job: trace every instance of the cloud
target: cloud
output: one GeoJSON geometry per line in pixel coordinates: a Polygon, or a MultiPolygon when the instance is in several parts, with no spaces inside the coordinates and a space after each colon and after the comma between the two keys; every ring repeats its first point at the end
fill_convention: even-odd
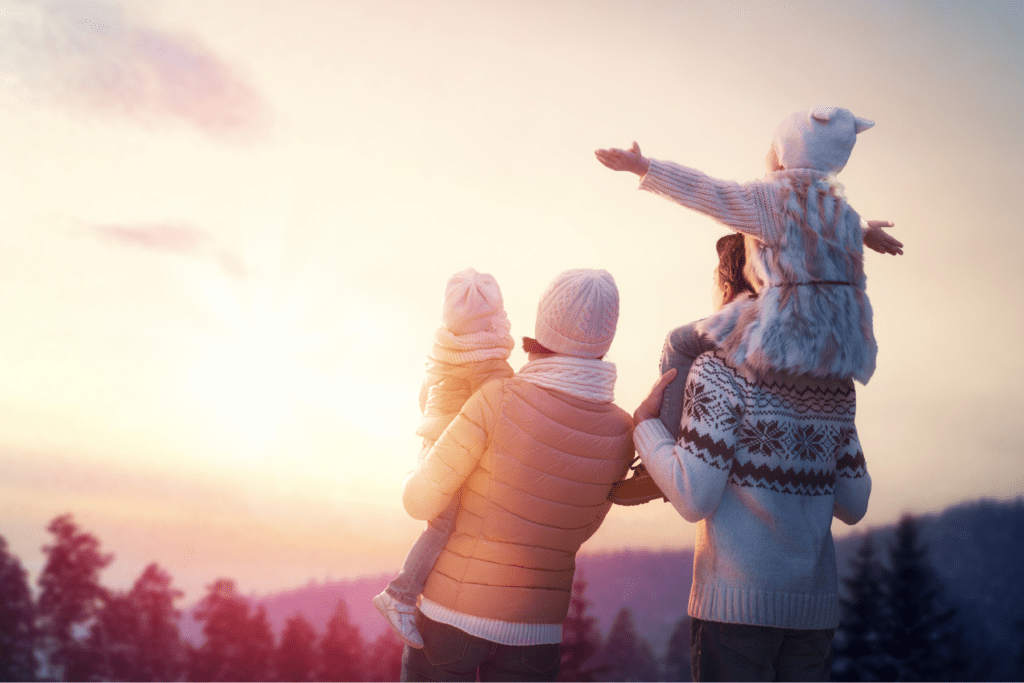
{"type": "Polygon", "coordinates": [[[99,239],[124,245],[188,256],[197,256],[210,258],[231,278],[240,280],[246,278],[247,270],[239,256],[218,244],[206,231],[187,224],[156,223],[152,224],[115,225],[107,224],[90,226],[89,231],[99,239]]]}
{"type": "Polygon", "coordinates": [[[5,4],[0,12],[0,75],[8,91],[18,91],[33,98],[40,96],[58,105],[106,114],[120,114],[142,121],[179,120],[217,138],[250,141],[264,132],[268,116],[263,99],[235,70],[195,36],[158,29],[120,5],[89,0],[44,0],[37,2],[17,0],[5,4]]]}

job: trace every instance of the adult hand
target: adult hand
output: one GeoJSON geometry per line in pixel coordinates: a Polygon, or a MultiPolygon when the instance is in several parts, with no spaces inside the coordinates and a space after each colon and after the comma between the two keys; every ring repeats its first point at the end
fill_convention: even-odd
{"type": "Polygon", "coordinates": [[[596,150],[595,155],[602,164],[615,171],[628,171],[643,177],[647,173],[650,163],[648,159],[642,155],[638,143],[634,141],[630,150],[625,150],[614,148],[596,150]]]}
{"type": "Polygon", "coordinates": [[[634,413],[634,425],[638,425],[645,420],[657,418],[659,417],[664,392],[666,387],[676,376],[677,372],[676,368],[670,368],[655,384],[648,395],[634,413]]]}
{"type": "Polygon", "coordinates": [[[898,240],[887,233],[883,228],[888,227],[893,227],[894,223],[890,221],[867,221],[868,229],[864,231],[863,242],[865,246],[877,252],[885,254],[899,255],[903,254],[903,244],[898,240]]]}

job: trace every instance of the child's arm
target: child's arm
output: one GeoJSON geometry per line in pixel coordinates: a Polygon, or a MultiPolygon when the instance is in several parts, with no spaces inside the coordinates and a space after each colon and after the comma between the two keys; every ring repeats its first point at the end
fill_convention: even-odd
{"type": "Polygon", "coordinates": [[[735,182],[714,179],[699,171],[674,163],[648,159],[641,154],[636,141],[630,150],[602,149],[594,153],[603,165],[614,170],[632,172],[641,177],[640,188],[662,196],[681,205],[708,215],[734,230],[750,235],[771,246],[775,246],[781,238],[783,229],[779,216],[778,198],[771,192],[766,191],[764,183],[751,183],[744,185],[735,182]]]}
{"type": "Polygon", "coordinates": [[[890,221],[864,221],[862,224],[864,246],[882,254],[903,255],[903,244],[898,240],[887,233],[883,228],[888,227],[893,227],[894,223],[890,221]]]}

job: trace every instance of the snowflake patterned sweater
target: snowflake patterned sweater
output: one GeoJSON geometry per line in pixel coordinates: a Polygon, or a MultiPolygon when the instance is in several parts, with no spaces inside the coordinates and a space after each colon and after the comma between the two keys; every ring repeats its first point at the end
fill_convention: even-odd
{"type": "Polygon", "coordinates": [[[642,461],[667,498],[686,520],[698,523],[695,546],[694,576],[688,609],[689,616],[711,621],[802,629],[826,629],[838,626],[837,570],[831,528],[832,516],[852,525],[865,515],[871,484],[855,428],[855,393],[852,379],[836,380],[768,373],[756,378],[748,368],[732,366],[722,351],[710,351],[698,357],[688,376],[680,437],[677,444],[659,419],[647,419],[635,428],[634,441],[642,461]]]}

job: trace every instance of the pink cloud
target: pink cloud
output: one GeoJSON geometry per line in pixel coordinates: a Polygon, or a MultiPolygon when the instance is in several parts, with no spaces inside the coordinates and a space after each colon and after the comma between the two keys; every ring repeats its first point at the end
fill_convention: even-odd
{"type": "Polygon", "coordinates": [[[265,129],[268,115],[262,98],[237,71],[198,38],[181,32],[172,32],[151,26],[141,17],[132,16],[120,5],[82,0],[67,2],[52,1],[40,3],[13,3],[4,38],[11,55],[6,61],[6,70],[14,74],[22,87],[48,94],[59,104],[107,113],[118,112],[143,121],[180,120],[214,137],[247,141],[258,137],[265,129]]]}
{"type": "Polygon", "coordinates": [[[241,258],[237,255],[221,246],[204,230],[185,224],[157,223],[151,224],[117,225],[98,225],[89,227],[91,233],[104,240],[125,245],[189,256],[201,256],[211,258],[226,274],[236,279],[244,278],[247,272],[241,258]]]}

